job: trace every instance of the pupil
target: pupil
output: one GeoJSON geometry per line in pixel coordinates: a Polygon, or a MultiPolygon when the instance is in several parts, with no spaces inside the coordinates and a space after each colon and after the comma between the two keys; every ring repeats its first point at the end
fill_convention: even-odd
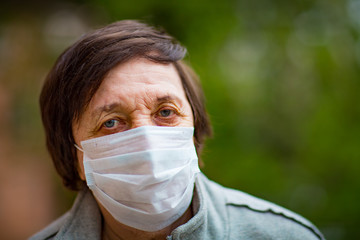
{"type": "Polygon", "coordinates": [[[114,126],[115,125],[115,121],[113,120],[108,120],[110,121],[106,121],[104,125],[106,125],[104,126],[109,128],[114,126]]]}
{"type": "Polygon", "coordinates": [[[166,117],[170,115],[171,111],[172,110],[162,110],[161,112],[161,116],[166,117]]]}

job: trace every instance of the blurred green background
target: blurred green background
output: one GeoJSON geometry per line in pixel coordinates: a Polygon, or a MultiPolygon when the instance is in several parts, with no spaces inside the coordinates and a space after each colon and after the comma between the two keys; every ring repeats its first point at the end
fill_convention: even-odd
{"type": "Polygon", "coordinates": [[[45,149],[44,136],[39,113],[38,96],[45,76],[60,53],[80,36],[89,30],[122,19],[141,19],[164,28],[186,46],[189,53],[187,58],[201,79],[207,99],[207,106],[214,129],[214,138],[208,140],[203,156],[205,164],[203,171],[210,178],[226,186],[235,188],[274,202],[301,214],[316,224],[329,240],[360,239],[360,181],[358,173],[360,169],[360,106],[358,102],[360,85],[360,0],[310,0],[276,1],[258,0],[254,1],[236,0],[129,1],[113,0],[23,1],[1,2],[0,13],[0,210],[1,239],[22,239],[39,230],[71,206],[74,194],[64,189],[52,166],[45,149]]]}

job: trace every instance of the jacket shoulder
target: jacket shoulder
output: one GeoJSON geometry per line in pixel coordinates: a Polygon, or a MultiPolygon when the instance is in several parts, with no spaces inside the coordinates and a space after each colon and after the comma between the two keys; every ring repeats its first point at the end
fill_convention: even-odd
{"type": "Polygon", "coordinates": [[[29,238],[29,240],[45,240],[54,239],[56,235],[60,229],[64,224],[66,222],[70,215],[70,212],[67,212],[61,216],[57,219],[51,223],[43,229],[29,238]]]}
{"type": "Polygon", "coordinates": [[[292,237],[297,236],[297,239],[325,239],[321,233],[311,222],[299,215],[287,209],[265,200],[253,196],[238,190],[227,188],[209,180],[209,186],[214,194],[222,192],[227,207],[228,217],[232,230],[236,232],[239,237],[247,236],[250,234],[261,235],[260,238],[255,237],[250,239],[258,239],[265,238],[271,236],[278,236],[278,239],[295,239],[292,237]],[[242,230],[246,231],[241,233],[242,230]]]}

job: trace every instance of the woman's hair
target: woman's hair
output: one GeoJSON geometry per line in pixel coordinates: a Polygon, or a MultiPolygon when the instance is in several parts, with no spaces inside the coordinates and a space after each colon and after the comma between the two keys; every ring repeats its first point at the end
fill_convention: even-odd
{"type": "Polygon", "coordinates": [[[75,43],[62,53],[47,76],[40,97],[40,104],[43,124],[45,129],[47,146],[57,171],[62,178],[65,186],[73,190],[82,189],[83,183],[78,174],[78,164],[74,138],[71,126],[78,121],[86,109],[89,103],[102,82],[106,74],[115,66],[136,57],[145,58],[160,64],[174,64],[182,81],[182,85],[193,112],[195,133],[194,131],[195,144],[198,154],[200,154],[205,138],[211,134],[211,128],[205,107],[203,93],[199,82],[192,69],[182,62],[187,50],[163,31],[158,30],[151,26],[134,20],[119,21],[84,35],[75,43]]]}

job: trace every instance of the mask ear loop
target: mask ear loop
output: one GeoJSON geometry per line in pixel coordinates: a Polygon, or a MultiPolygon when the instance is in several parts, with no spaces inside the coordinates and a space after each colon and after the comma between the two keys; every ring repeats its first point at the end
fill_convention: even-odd
{"type": "Polygon", "coordinates": [[[76,144],[73,145],[80,151],[84,153],[83,149],[82,149],[76,144]]]}

